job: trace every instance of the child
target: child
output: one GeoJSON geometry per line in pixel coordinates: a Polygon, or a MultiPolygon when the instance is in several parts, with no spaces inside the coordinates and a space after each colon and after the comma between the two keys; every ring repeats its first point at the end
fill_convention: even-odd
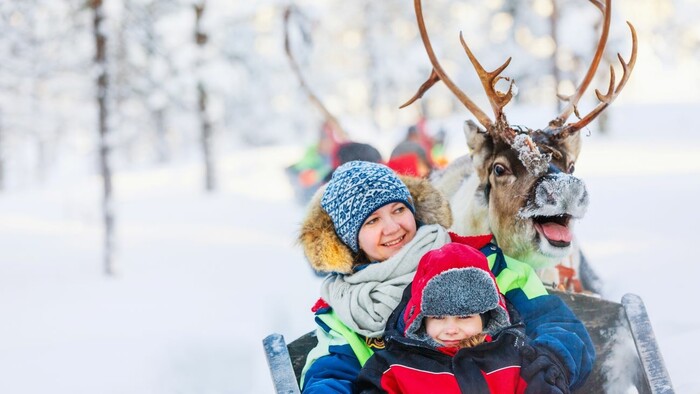
{"type": "Polygon", "coordinates": [[[558,368],[565,372],[569,387],[574,388],[583,382],[591,370],[595,352],[590,337],[581,323],[558,297],[549,295],[531,268],[527,265],[503,255],[498,247],[490,242],[492,236],[462,237],[447,232],[452,220],[448,203],[428,181],[414,178],[399,179],[393,171],[381,164],[353,161],[338,168],[327,185],[313,199],[303,223],[299,240],[312,267],[318,271],[330,272],[322,284],[321,297],[313,309],[316,314],[318,345],[308,353],[300,384],[304,393],[353,392],[361,367],[374,351],[384,349],[383,334],[388,318],[401,301],[404,290],[412,282],[420,258],[428,252],[451,242],[466,244],[479,249],[485,256],[502,292],[522,317],[529,337],[533,339],[533,347],[527,358],[533,360],[527,379],[541,381],[543,376],[558,368]]]}
{"type": "Polygon", "coordinates": [[[410,292],[410,299],[398,307],[390,319],[385,332],[386,350],[375,353],[366,363],[360,373],[357,385],[360,392],[416,393],[523,393],[527,384],[520,376],[521,357],[518,350],[524,345],[525,334],[521,326],[511,326],[507,309],[485,256],[475,249],[458,243],[449,243],[438,249],[428,252],[420,261],[410,292]]]}

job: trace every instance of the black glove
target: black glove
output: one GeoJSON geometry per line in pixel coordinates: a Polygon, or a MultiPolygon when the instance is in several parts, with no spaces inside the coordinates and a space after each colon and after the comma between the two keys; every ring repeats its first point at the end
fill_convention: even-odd
{"type": "Polygon", "coordinates": [[[557,357],[544,348],[539,346],[525,345],[520,350],[520,354],[522,358],[521,376],[528,383],[524,394],[569,394],[568,380],[564,368],[559,361],[557,357]]]}

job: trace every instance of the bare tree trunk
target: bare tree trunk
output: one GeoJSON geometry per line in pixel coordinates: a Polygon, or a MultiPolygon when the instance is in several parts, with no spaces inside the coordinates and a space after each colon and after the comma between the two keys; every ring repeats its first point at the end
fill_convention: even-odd
{"type": "Polygon", "coordinates": [[[93,29],[95,41],[95,61],[98,71],[96,83],[97,87],[98,121],[99,137],[99,160],[103,183],[103,198],[102,202],[104,231],[104,243],[103,258],[105,274],[110,276],[115,274],[113,262],[114,227],[112,185],[112,176],[109,161],[110,152],[109,139],[107,94],[109,89],[107,63],[107,38],[104,32],[104,9],[102,0],[91,0],[90,5],[93,11],[93,29]]]}
{"type": "Polygon", "coordinates": [[[0,191],[5,191],[5,157],[4,152],[5,154],[4,139],[4,129],[2,121],[3,121],[2,115],[2,111],[0,111],[0,191]]]}
{"type": "Polygon", "coordinates": [[[364,25],[363,31],[365,43],[364,47],[367,49],[367,59],[368,63],[366,72],[370,87],[369,98],[369,107],[372,120],[376,128],[380,130],[380,123],[378,119],[381,89],[377,74],[378,60],[378,56],[373,39],[372,28],[372,23],[377,20],[378,6],[373,0],[368,0],[364,6],[365,20],[367,21],[364,25]]]}
{"type": "MultiPolygon", "coordinates": [[[[153,103],[147,100],[147,104],[151,114],[151,118],[155,127],[156,137],[156,152],[158,162],[163,163],[170,161],[171,153],[168,138],[167,107],[168,103],[153,103]]],[[[146,8],[147,15],[149,15],[149,22],[144,24],[143,28],[147,38],[144,47],[149,64],[150,63],[157,61],[160,48],[156,28],[156,23],[160,14],[158,8],[158,2],[151,2],[146,8]]],[[[152,75],[151,80],[151,89],[167,96],[167,92],[164,92],[163,81],[152,75]]],[[[153,75],[154,73],[149,67],[149,74],[153,75]]]]}
{"type": "Polygon", "coordinates": [[[214,191],[216,187],[216,182],[214,172],[212,145],[212,136],[213,132],[207,109],[208,97],[207,87],[204,82],[201,70],[203,59],[201,54],[207,42],[207,36],[202,27],[202,16],[205,10],[206,4],[206,0],[200,0],[200,3],[194,5],[195,13],[195,40],[197,45],[200,49],[200,54],[197,60],[196,66],[198,79],[197,83],[198,101],[198,109],[201,131],[201,140],[205,174],[205,190],[209,192],[214,191]]]}
{"type": "Polygon", "coordinates": [[[557,63],[560,51],[558,36],[558,23],[559,15],[556,0],[552,0],[552,12],[550,18],[551,37],[554,44],[554,55],[551,57],[552,61],[551,68],[552,66],[552,76],[554,77],[555,89],[556,111],[558,112],[562,110],[563,106],[563,102],[557,98],[558,90],[561,80],[561,73],[557,63]]]}
{"type": "Polygon", "coordinates": [[[167,136],[167,130],[165,110],[164,108],[159,108],[151,110],[151,114],[156,128],[156,149],[158,162],[163,163],[170,161],[170,151],[167,136]]]}

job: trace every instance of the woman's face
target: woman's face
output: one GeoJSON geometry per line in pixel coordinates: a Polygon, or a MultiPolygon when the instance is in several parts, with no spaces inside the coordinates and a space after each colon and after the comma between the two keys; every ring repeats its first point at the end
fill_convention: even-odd
{"type": "Polygon", "coordinates": [[[365,221],[361,227],[358,235],[359,247],[366,254],[370,261],[383,261],[391,257],[414,238],[416,231],[416,224],[414,216],[410,209],[404,204],[400,202],[386,204],[372,213],[365,221]]]}

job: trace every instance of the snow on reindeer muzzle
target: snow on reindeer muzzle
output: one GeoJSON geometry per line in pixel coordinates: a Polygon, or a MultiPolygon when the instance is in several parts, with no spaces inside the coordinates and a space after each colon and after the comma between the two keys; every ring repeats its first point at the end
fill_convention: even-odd
{"type": "Polygon", "coordinates": [[[534,227],[540,236],[544,238],[552,247],[569,247],[572,241],[571,218],[578,219],[583,217],[589,203],[588,194],[584,182],[578,178],[569,174],[558,172],[543,176],[533,190],[525,206],[518,212],[521,218],[532,220],[534,227]]]}

